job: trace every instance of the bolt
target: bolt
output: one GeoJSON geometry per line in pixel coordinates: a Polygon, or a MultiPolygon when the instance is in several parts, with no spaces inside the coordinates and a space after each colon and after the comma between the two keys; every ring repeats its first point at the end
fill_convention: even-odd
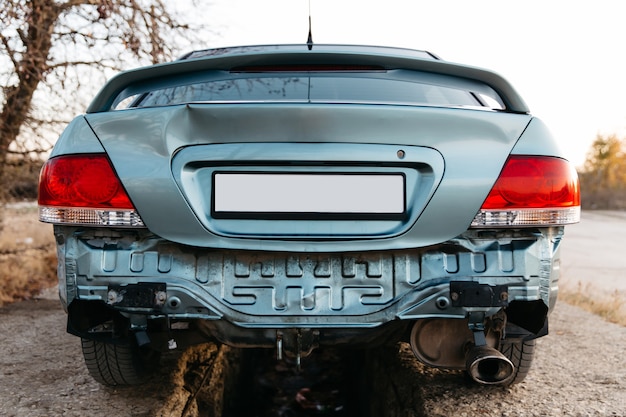
{"type": "Polygon", "coordinates": [[[500,294],[500,299],[503,301],[507,301],[508,299],[508,292],[504,291],[500,294]]]}
{"type": "Polygon", "coordinates": [[[455,292],[451,292],[450,296],[453,301],[458,301],[459,297],[459,293],[455,292]]]}
{"type": "Polygon", "coordinates": [[[158,305],[163,305],[165,302],[167,298],[167,295],[165,291],[158,291],[155,298],[157,306],[158,305]]]}
{"type": "Polygon", "coordinates": [[[118,300],[118,294],[116,291],[112,290],[110,290],[107,295],[108,304],[115,304],[118,300]]]}

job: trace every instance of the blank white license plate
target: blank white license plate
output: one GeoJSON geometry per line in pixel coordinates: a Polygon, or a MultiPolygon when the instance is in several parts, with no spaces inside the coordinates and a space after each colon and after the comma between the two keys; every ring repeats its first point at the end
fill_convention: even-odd
{"type": "Polygon", "coordinates": [[[296,174],[253,173],[214,173],[213,214],[228,213],[295,213],[348,214],[399,215],[405,213],[405,177],[399,174],[296,174]]]}

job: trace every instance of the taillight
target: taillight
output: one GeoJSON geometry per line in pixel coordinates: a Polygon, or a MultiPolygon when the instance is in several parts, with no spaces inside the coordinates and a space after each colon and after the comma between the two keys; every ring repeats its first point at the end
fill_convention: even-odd
{"type": "Polygon", "coordinates": [[[508,159],[499,177],[472,223],[472,227],[530,226],[559,225],[575,223],[580,220],[580,191],[577,173],[568,161],[554,157],[515,155],[508,159]]]}
{"type": "Polygon", "coordinates": [[[136,211],[107,157],[103,154],[82,154],[56,157],[48,160],[42,169],[40,177],[38,202],[39,206],[39,219],[43,222],[59,224],[75,224],[126,227],[144,227],[143,223],[136,211]]]}

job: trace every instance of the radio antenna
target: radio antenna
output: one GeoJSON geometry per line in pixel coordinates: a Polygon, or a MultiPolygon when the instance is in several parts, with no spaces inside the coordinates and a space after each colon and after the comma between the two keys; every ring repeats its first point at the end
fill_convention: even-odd
{"type": "Polygon", "coordinates": [[[308,18],[309,22],[307,45],[309,50],[312,50],[313,44],[312,32],[311,15],[311,0],[308,0],[309,14],[308,18]]]}

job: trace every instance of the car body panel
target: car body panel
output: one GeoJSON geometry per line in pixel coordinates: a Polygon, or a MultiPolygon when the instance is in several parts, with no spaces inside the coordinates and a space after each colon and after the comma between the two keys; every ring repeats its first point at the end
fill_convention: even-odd
{"type": "MultiPolygon", "coordinates": [[[[492,186],[508,156],[531,119],[529,115],[426,107],[354,105],[281,104],[195,104],[168,108],[152,108],[86,115],[87,120],[106,150],[121,180],[148,228],[158,235],[173,241],[190,245],[234,249],[293,251],[375,250],[413,247],[439,243],[454,237],[466,230],[492,186]],[[372,154],[379,153],[379,165],[407,166],[396,154],[399,149],[407,153],[406,161],[430,164],[435,171],[437,191],[412,219],[414,223],[410,229],[401,229],[403,233],[378,233],[377,239],[371,239],[371,232],[346,229],[342,236],[350,241],[332,239],[309,241],[302,235],[297,241],[287,240],[289,234],[273,235],[284,239],[264,239],[276,225],[264,220],[256,220],[266,225],[244,239],[220,229],[212,232],[206,226],[212,219],[198,220],[204,213],[195,213],[176,179],[176,154],[197,151],[199,155],[220,148],[227,152],[223,166],[256,166],[278,161],[300,162],[303,167],[309,161],[324,162],[341,168],[343,159],[351,166],[362,164],[364,170],[374,172],[372,154]],[[435,162],[431,155],[421,160],[420,154],[440,153],[442,161],[435,162]],[[359,146],[385,150],[359,153],[359,146]],[[331,148],[340,150],[346,155],[330,152],[331,148]],[[475,149],[489,149],[489,152],[476,152],[475,149]],[[476,154],[468,160],[467,153],[476,154]]],[[[321,223],[318,236],[325,236],[331,225],[321,223]]],[[[283,225],[298,229],[298,222],[282,220],[283,225]]],[[[303,169],[290,165],[295,172],[303,169]]]]}
{"type": "MultiPolygon", "coordinates": [[[[173,319],[224,320],[246,328],[327,327],[375,327],[398,319],[409,320],[432,317],[464,319],[468,308],[449,305],[450,283],[456,281],[508,286],[509,302],[540,301],[550,308],[554,307],[559,276],[559,248],[563,232],[562,227],[524,233],[505,231],[496,233],[468,232],[443,244],[418,249],[330,253],[309,253],[223,250],[209,250],[178,245],[152,235],[110,235],[69,228],[57,228],[60,256],[63,261],[61,278],[68,297],[65,304],[76,300],[104,302],[133,313],[154,314],[154,308],[123,307],[119,301],[109,299],[110,285],[135,285],[148,282],[166,284],[169,302],[159,308],[159,314],[166,314],[173,319]]],[[[485,308],[491,315],[500,308],[485,308]]],[[[220,335],[221,339],[228,340],[228,335],[220,335]]]]}
{"type": "Polygon", "coordinates": [[[565,159],[565,153],[552,134],[544,122],[540,119],[533,117],[524,133],[513,149],[511,154],[524,155],[542,155],[558,157],[565,159]]]}
{"type": "Polygon", "coordinates": [[[104,149],[97,137],[83,116],[78,116],[67,126],[56,143],[50,155],[51,158],[61,155],[85,153],[103,153],[104,149]]]}

